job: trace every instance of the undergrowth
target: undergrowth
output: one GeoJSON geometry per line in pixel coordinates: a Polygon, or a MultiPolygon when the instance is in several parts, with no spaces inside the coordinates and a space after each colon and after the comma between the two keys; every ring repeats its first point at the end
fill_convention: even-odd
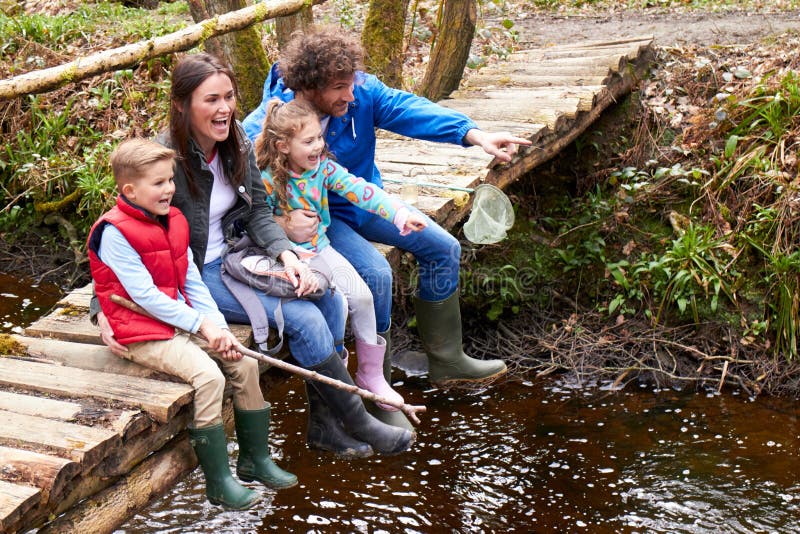
{"type": "MultiPolygon", "coordinates": [[[[21,253],[30,235],[42,235],[41,228],[51,228],[54,236],[42,239],[54,249],[68,245],[78,263],[85,261],[83,241],[90,224],[113,203],[116,193],[107,160],[110,152],[119,140],[130,135],[152,136],[161,128],[166,114],[168,69],[173,56],[146,61],[137,70],[125,69],[88,79],[42,95],[31,95],[0,103],[0,135],[4,144],[0,156],[0,181],[4,202],[0,209],[0,230],[7,253],[21,253]]],[[[0,72],[5,77],[67,62],[74,57],[173,32],[187,24],[188,10],[185,2],[165,3],[154,12],[125,6],[116,2],[80,3],[72,12],[50,14],[0,13],[0,72]]]]}
{"type": "MultiPolygon", "coordinates": [[[[664,51],[658,61],[672,66],[646,82],[632,101],[640,101],[629,118],[630,129],[619,131],[617,142],[606,139],[602,148],[595,131],[586,133],[554,167],[557,174],[577,175],[574,196],[552,195],[535,189],[552,176],[533,176],[513,190],[527,200],[518,204],[518,221],[510,243],[467,251],[462,285],[465,299],[491,320],[509,319],[525,307],[541,308],[546,299],[575,304],[567,308],[596,312],[613,326],[642,321],[651,328],[698,326],[698,333],[715,323],[727,329],[731,345],[758,356],[791,362],[797,359],[800,324],[800,199],[797,156],[800,149],[800,80],[797,60],[765,47],[746,69],[740,51],[716,52],[712,60],[697,50],[664,51]],[[611,162],[613,166],[597,168],[577,153],[591,154],[611,162]],[[519,272],[536,273],[521,279],[519,272]],[[530,198],[540,198],[532,207],[530,198]]],[[[792,38],[784,46],[796,46],[797,38],[792,38]]],[[[614,115],[605,125],[621,120],[614,115]]]]}

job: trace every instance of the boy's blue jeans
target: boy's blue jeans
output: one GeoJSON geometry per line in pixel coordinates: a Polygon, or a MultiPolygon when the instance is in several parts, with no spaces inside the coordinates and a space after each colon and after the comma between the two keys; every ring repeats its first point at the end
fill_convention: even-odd
{"type": "Polygon", "coordinates": [[[418,262],[419,272],[418,296],[425,301],[440,301],[449,298],[458,288],[461,250],[459,241],[429,218],[427,227],[419,232],[412,232],[406,236],[401,236],[396,226],[372,213],[365,223],[354,229],[332,212],[327,234],[334,248],[339,252],[353,265],[372,291],[378,332],[385,332],[390,327],[392,300],[392,270],[385,258],[375,248],[370,241],[391,245],[412,253],[418,262]]]}
{"type": "MultiPolygon", "coordinates": [[[[290,300],[283,303],[282,308],[285,323],[284,336],[293,357],[305,368],[324,362],[334,351],[335,345],[343,341],[346,316],[346,306],[341,294],[329,294],[316,301],[298,299],[290,300]]],[[[221,259],[217,259],[203,266],[202,277],[218,307],[228,322],[234,323],[249,324],[249,318],[239,303],[223,283],[220,274],[221,259]]],[[[275,328],[274,311],[279,299],[256,291],[265,308],[271,328],[275,328]]]]}

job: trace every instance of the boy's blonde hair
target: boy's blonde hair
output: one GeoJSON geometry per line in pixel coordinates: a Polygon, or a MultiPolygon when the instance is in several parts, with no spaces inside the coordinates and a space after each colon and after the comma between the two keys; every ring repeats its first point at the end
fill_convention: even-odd
{"type": "Polygon", "coordinates": [[[121,142],[110,155],[110,162],[115,180],[119,189],[125,184],[130,183],[145,176],[148,167],[154,163],[166,160],[174,160],[176,155],[175,151],[155,141],[142,138],[133,138],[121,142]]]}

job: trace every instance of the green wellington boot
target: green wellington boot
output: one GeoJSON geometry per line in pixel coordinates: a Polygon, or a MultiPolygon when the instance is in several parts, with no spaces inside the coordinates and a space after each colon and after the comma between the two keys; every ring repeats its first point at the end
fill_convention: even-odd
{"type": "Polygon", "coordinates": [[[244,481],[258,480],[268,487],[275,489],[287,488],[296,485],[298,481],[295,475],[285,471],[276,465],[271,457],[268,446],[270,414],[270,406],[268,402],[264,408],[259,410],[241,410],[234,408],[235,429],[239,444],[239,454],[237,464],[237,476],[244,481]]]}
{"type": "Polygon", "coordinates": [[[213,504],[220,505],[233,509],[241,510],[250,508],[262,498],[259,494],[239,484],[232,476],[229,466],[225,432],[222,423],[208,427],[200,428],[189,428],[190,442],[195,451],[206,480],[206,494],[209,501],[213,504]]]}
{"type": "Polygon", "coordinates": [[[454,292],[451,296],[444,300],[431,302],[415,297],[414,301],[417,318],[417,326],[423,346],[429,360],[429,378],[432,383],[441,386],[455,386],[491,380],[506,373],[507,368],[503,360],[481,360],[464,355],[462,344],[462,327],[458,292],[454,292]]]}
{"type": "MultiPolygon", "coordinates": [[[[402,411],[391,411],[383,410],[371,401],[364,400],[365,406],[370,414],[377,419],[386,424],[397,427],[404,428],[415,433],[415,428],[402,411]]],[[[391,326],[384,332],[379,332],[378,335],[385,339],[386,345],[383,363],[383,371],[386,381],[391,384],[392,363],[391,362],[392,349],[391,342],[391,326]]]]}

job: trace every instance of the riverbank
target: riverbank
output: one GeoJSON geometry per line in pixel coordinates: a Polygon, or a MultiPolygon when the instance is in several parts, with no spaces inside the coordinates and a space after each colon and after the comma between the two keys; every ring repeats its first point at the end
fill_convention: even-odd
{"type": "Polygon", "coordinates": [[[516,233],[506,245],[465,251],[466,298],[480,313],[474,320],[479,333],[470,340],[473,352],[501,356],[539,374],[567,372],[580,383],[622,386],[631,381],[647,380],[658,384],[719,390],[729,385],[755,395],[765,392],[796,397],[800,391],[800,371],[794,334],[797,323],[796,207],[798,134],[800,126],[795,32],[747,43],[660,48],[649,79],[643,81],[639,90],[604,116],[589,132],[537,173],[538,191],[522,180],[509,191],[518,208],[516,233]],[[486,319],[496,319],[487,329],[486,319]]]}
{"type": "MultiPolygon", "coordinates": [[[[621,385],[635,378],[719,388],[734,384],[753,395],[763,392],[796,395],[800,389],[792,336],[798,320],[792,299],[781,304],[781,295],[799,286],[792,258],[793,217],[791,196],[779,192],[794,189],[797,121],[792,112],[792,81],[786,84],[787,106],[777,140],[768,140],[754,165],[740,172],[735,163],[754,161],[750,133],[737,130],[756,101],[777,94],[787,73],[796,71],[797,34],[782,32],[799,18],[793,2],[740,2],[744,9],[715,12],[692,9],[614,9],[615,3],[598,2],[560,12],[531,10],[529,4],[506,2],[500,11],[484,10],[489,26],[513,19],[518,42],[501,41],[488,61],[498,61],[504,50],[590,36],[598,39],[651,31],[661,49],[650,76],[631,99],[626,99],[561,156],[538,171],[553,185],[533,189],[525,179],[510,194],[518,207],[516,237],[498,246],[474,248],[464,241],[464,296],[469,348],[477,354],[498,354],[510,360],[518,373],[571,372],[585,382],[604,381],[621,385]],[[770,256],[758,255],[757,247],[736,236],[750,236],[770,256]],[[769,263],[779,266],[788,257],[785,271],[770,270],[769,263]],[[775,239],[774,226],[789,229],[775,239]],[[722,171],[739,173],[730,182],[722,171]]],[[[34,214],[33,203],[10,202],[0,224],[0,270],[71,288],[89,281],[81,239],[88,220],[85,203],[72,202],[57,168],[31,162],[33,184],[59,200],[60,212],[34,214]]],[[[169,61],[148,64],[146,81],[130,75],[106,76],[82,85],[78,94],[62,89],[51,94],[50,112],[68,108],[83,117],[83,126],[107,136],[118,128],[115,109],[126,108],[127,127],[146,134],[164,110],[153,102],[126,100],[141,91],[140,82],[162,87],[169,61]]],[[[417,342],[403,280],[397,290],[395,328],[400,350],[417,342]]],[[[20,112],[21,122],[10,122],[7,132],[36,131],[48,138],[76,139],[77,124],[62,132],[41,131],[20,112]]],[[[100,162],[108,147],[100,137],[85,158],[100,162]]],[[[420,70],[425,46],[415,46],[409,77],[420,70]]],[[[96,176],[85,176],[91,193],[103,194],[96,176]]],[[[41,53],[42,61],[57,61],[59,57],[41,53]]],[[[170,21],[176,17],[177,7],[170,6],[170,21]]],[[[333,2],[330,7],[341,10],[345,3],[333,2]]]]}

